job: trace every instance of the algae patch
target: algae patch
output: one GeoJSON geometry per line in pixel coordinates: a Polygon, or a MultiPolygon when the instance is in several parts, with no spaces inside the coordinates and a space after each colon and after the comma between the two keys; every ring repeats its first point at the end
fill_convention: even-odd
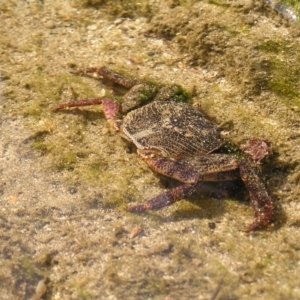
{"type": "Polygon", "coordinates": [[[232,85],[237,87],[235,92],[248,97],[252,97],[267,91],[273,92],[283,98],[284,103],[290,107],[299,107],[299,81],[297,81],[300,71],[300,45],[292,37],[285,40],[280,39],[275,36],[257,35],[253,20],[246,4],[241,7],[243,14],[230,10],[235,5],[224,1],[210,2],[208,4],[196,3],[191,10],[178,6],[171,10],[169,14],[155,16],[151,22],[150,31],[177,42],[183,54],[187,56],[186,63],[193,66],[199,66],[216,72],[218,77],[225,77],[232,85]],[[205,9],[201,10],[202,4],[205,9]],[[222,3],[229,7],[224,7],[222,3]]]}
{"type": "Polygon", "coordinates": [[[265,41],[258,46],[261,50],[269,54],[269,79],[267,84],[270,90],[279,95],[281,100],[290,108],[299,112],[300,110],[300,82],[298,79],[300,75],[300,45],[288,41],[276,39],[277,40],[269,40],[265,41]]]}

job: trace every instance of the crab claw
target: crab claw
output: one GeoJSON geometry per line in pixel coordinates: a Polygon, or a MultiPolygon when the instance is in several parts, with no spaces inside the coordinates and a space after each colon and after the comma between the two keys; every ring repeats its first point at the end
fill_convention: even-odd
{"type": "Polygon", "coordinates": [[[263,160],[273,154],[273,150],[270,141],[265,139],[254,138],[250,140],[249,140],[245,143],[241,145],[240,149],[251,157],[256,164],[261,164],[263,160]]]}

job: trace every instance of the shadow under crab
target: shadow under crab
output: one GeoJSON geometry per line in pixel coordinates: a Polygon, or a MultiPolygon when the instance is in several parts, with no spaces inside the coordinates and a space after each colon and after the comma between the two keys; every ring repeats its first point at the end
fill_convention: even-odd
{"type": "Polygon", "coordinates": [[[221,138],[217,126],[207,119],[202,112],[186,103],[179,102],[187,97],[184,91],[179,85],[165,86],[161,87],[155,84],[128,78],[107,68],[91,68],[79,71],[78,75],[89,75],[95,73],[99,76],[125,88],[129,89],[124,98],[122,104],[112,99],[105,98],[89,99],[61,104],[55,111],[76,107],[94,105],[102,105],[105,116],[109,123],[126,139],[135,144],[139,156],[155,171],[165,176],[178,180],[181,184],[170,190],[149,200],[145,203],[127,208],[131,212],[139,212],[162,208],[193,194],[204,182],[227,181],[242,179],[249,193],[251,203],[255,213],[255,220],[245,231],[251,231],[267,227],[274,220],[275,208],[272,199],[258,174],[257,166],[267,155],[271,154],[271,148],[268,141],[257,139],[243,146],[243,152],[238,151],[238,155],[214,152],[228,142],[221,138]],[[122,119],[118,117],[120,113],[126,114],[122,119]]]}

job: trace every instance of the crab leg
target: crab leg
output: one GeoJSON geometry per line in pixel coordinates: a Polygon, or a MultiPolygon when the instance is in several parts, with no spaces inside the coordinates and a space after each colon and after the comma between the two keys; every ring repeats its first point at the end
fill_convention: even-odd
{"type": "Polygon", "coordinates": [[[114,124],[117,118],[117,115],[120,110],[120,104],[117,102],[111,99],[105,98],[97,98],[95,99],[87,99],[76,101],[61,104],[56,108],[54,110],[55,112],[68,108],[80,107],[87,106],[98,105],[102,105],[103,111],[107,120],[112,123],[114,124]]]}
{"type": "Polygon", "coordinates": [[[188,183],[192,184],[198,181],[229,181],[239,179],[237,172],[238,166],[239,168],[238,162],[234,156],[223,154],[212,154],[188,161],[190,160],[176,160],[165,157],[151,157],[151,151],[145,150],[138,150],[139,155],[145,160],[151,169],[165,176],[171,177],[184,183],[188,183]]]}
{"type": "Polygon", "coordinates": [[[166,176],[173,178],[182,182],[191,184],[196,183],[199,179],[199,172],[194,167],[194,166],[187,162],[178,160],[179,161],[164,157],[150,157],[148,158],[143,156],[142,151],[137,151],[147,163],[152,170],[166,176]]]}
{"type": "Polygon", "coordinates": [[[76,107],[87,106],[97,105],[101,105],[103,101],[103,99],[99,98],[95,98],[97,99],[87,99],[75,101],[70,102],[61,104],[56,108],[54,110],[55,112],[61,110],[68,108],[76,107]]]}
{"type": "Polygon", "coordinates": [[[148,210],[152,210],[159,209],[163,207],[168,206],[186,197],[191,195],[195,190],[195,188],[196,184],[191,185],[187,184],[184,184],[172,189],[165,193],[159,195],[147,201],[146,203],[138,205],[131,207],[128,208],[128,211],[133,212],[142,212],[148,210]]]}
{"type": "Polygon", "coordinates": [[[92,67],[94,68],[89,68],[78,70],[80,71],[75,72],[75,74],[79,75],[83,75],[83,76],[92,74],[94,73],[116,84],[124,87],[129,89],[131,88],[138,83],[139,83],[139,81],[128,78],[122,75],[107,68],[103,67],[98,68],[92,67]]]}
{"type": "Polygon", "coordinates": [[[275,207],[271,197],[268,193],[265,186],[255,171],[249,159],[244,159],[240,161],[240,174],[243,181],[245,185],[249,191],[250,197],[250,201],[255,213],[256,220],[250,225],[246,231],[248,232],[252,231],[266,227],[274,220],[275,212],[275,207]]]}
{"type": "Polygon", "coordinates": [[[172,204],[189,196],[197,189],[201,186],[201,181],[215,181],[220,179],[223,181],[236,179],[236,172],[230,173],[237,168],[237,166],[230,156],[223,156],[223,163],[227,157],[227,164],[223,164],[223,169],[229,171],[228,176],[225,175],[221,176],[216,173],[209,173],[208,168],[205,163],[202,165],[203,169],[199,171],[195,169],[193,165],[186,161],[178,161],[164,157],[147,157],[147,152],[139,151],[139,153],[153,170],[161,174],[178,180],[186,183],[157,196],[147,201],[146,203],[128,208],[129,212],[141,212],[147,210],[159,209],[172,204]]]}

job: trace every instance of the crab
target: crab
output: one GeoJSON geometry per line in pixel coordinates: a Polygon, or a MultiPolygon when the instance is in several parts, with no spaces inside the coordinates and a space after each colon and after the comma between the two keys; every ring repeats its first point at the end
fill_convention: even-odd
{"type": "Polygon", "coordinates": [[[274,221],[275,207],[272,199],[259,175],[258,166],[263,158],[271,153],[270,143],[264,140],[256,139],[242,147],[243,151],[238,151],[238,155],[230,153],[216,153],[216,151],[229,142],[221,137],[219,128],[213,123],[198,109],[182,101],[188,96],[179,85],[162,86],[130,78],[104,67],[79,70],[76,74],[90,76],[94,74],[101,78],[130,90],[124,96],[122,104],[114,100],[106,97],[93,99],[88,99],[61,104],[54,111],[58,111],[75,107],[94,105],[102,105],[103,111],[106,118],[116,131],[136,146],[138,155],[156,172],[179,181],[179,185],[141,204],[129,207],[129,212],[140,212],[159,209],[172,204],[191,195],[202,186],[204,182],[242,180],[249,193],[251,202],[255,215],[255,221],[245,230],[248,232],[267,227],[274,221]],[[124,115],[121,119],[120,114],[124,115]]]}

